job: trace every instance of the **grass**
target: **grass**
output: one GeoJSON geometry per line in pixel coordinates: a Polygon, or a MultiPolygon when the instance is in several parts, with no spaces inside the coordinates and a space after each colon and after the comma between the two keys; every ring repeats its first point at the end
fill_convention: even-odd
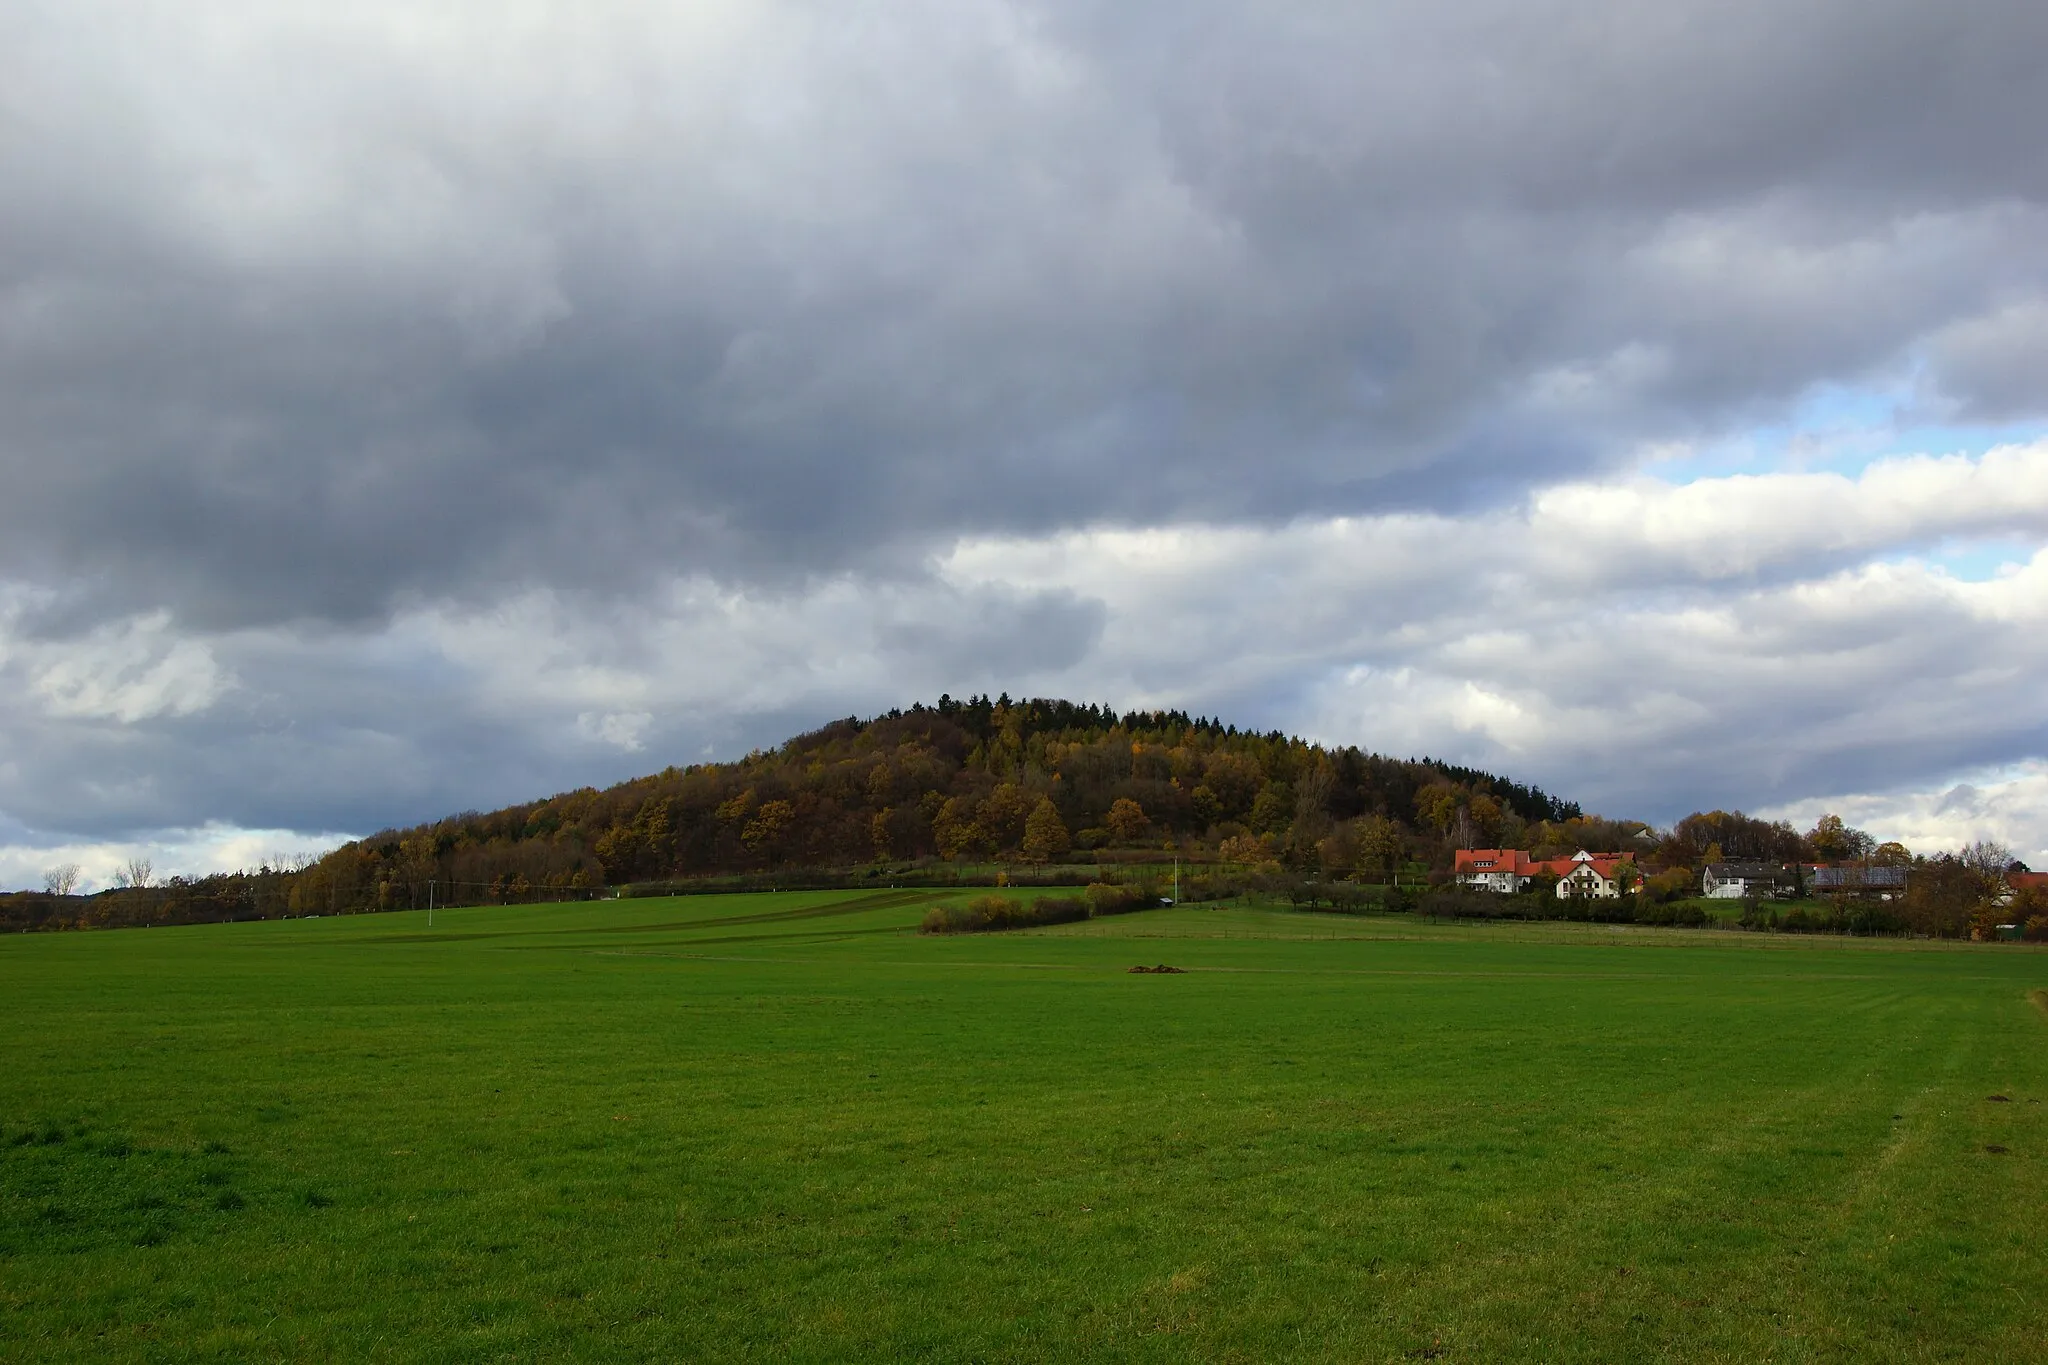
{"type": "Polygon", "coordinates": [[[413,914],[0,939],[0,1359],[397,1359],[2033,1360],[2048,1356],[2048,1261],[2038,1224],[2048,1193],[2048,958],[2023,945],[1920,945],[1556,924],[1440,924],[1237,908],[1160,911],[1018,934],[930,938],[914,934],[931,892],[680,898],[413,914]],[[1160,961],[1186,975],[1130,975],[1160,961]]]}

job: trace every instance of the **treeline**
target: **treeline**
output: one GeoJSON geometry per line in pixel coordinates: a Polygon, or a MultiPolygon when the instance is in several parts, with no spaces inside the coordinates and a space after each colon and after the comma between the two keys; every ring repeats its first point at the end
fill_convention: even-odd
{"type": "Polygon", "coordinates": [[[1339,875],[1385,875],[1410,862],[1440,863],[1451,840],[1481,828],[1497,836],[1585,820],[1577,806],[1506,778],[1429,759],[1393,759],[1351,747],[1329,748],[1275,731],[1256,733],[1178,711],[1130,712],[1060,700],[1013,701],[1006,695],[915,706],[867,720],[848,717],[736,762],[675,767],[603,790],[585,789],[485,814],[473,812],[345,845],[301,874],[295,892],[306,910],[485,902],[685,879],[765,877],[784,871],[946,863],[1095,863],[1143,850],[1247,864],[1269,863],[1339,875]]]}
{"type": "Polygon", "coordinates": [[[47,930],[144,927],[280,918],[297,913],[295,869],[268,867],[199,877],[170,877],[159,883],[126,886],[88,896],[39,891],[0,895],[0,932],[47,930]]]}

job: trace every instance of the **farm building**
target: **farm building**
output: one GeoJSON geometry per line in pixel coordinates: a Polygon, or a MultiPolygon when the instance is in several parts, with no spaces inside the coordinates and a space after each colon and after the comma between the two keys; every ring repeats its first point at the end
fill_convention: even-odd
{"type": "Polygon", "coordinates": [[[1510,894],[1526,890],[1538,876],[1556,876],[1558,898],[1567,899],[1577,897],[1612,898],[1621,895],[1619,868],[1631,859],[1621,854],[1595,854],[1582,850],[1567,859],[1535,860],[1524,850],[1482,849],[1455,851],[1453,871],[1459,883],[1472,888],[1510,894]]]}
{"type": "Polygon", "coordinates": [[[1858,895],[1888,900],[1905,893],[1908,870],[1902,867],[1824,866],[1814,865],[1807,868],[1807,883],[1809,890],[1816,894],[1833,895],[1858,895]]]}
{"type": "Polygon", "coordinates": [[[1707,864],[1702,874],[1702,895],[1715,899],[1734,899],[1777,896],[1796,889],[1799,878],[1798,870],[1771,863],[1748,863],[1720,862],[1707,864]]]}

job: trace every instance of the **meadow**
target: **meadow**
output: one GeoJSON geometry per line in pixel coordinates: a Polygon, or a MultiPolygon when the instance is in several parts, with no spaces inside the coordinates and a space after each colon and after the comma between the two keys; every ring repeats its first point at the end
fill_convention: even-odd
{"type": "Polygon", "coordinates": [[[1443,924],[1241,907],[1164,910],[1003,935],[918,936],[933,892],[688,897],[352,917],[0,938],[0,1358],[31,1360],[927,1359],[931,1360],[1988,1361],[2048,1359],[2048,958],[2032,947],[1828,939],[1566,924],[1443,924]]]}

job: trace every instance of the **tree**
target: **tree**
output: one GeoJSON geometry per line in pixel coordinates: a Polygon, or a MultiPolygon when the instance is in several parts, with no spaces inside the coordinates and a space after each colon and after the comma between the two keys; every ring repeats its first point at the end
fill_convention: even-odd
{"type": "Polygon", "coordinates": [[[1876,841],[1863,831],[1846,826],[1840,816],[1830,813],[1822,816],[1805,838],[1816,860],[1831,863],[1867,860],[1876,848],[1876,841]]]}
{"type": "Polygon", "coordinates": [[[1296,790],[1292,829],[1301,845],[1314,845],[1328,833],[1331,823],[1328,812],[1330,798],[1335,786],[1335,772],[1329,764],[1322,763],[1303,774],[1296,790]]]}
{"type": "Polygon", "coordinates": [[[749,848],[758,851],[773,848],[794,821],[796,813],[792,804],[781,799],[763,803],[742,830],[742,840],[749,848]]]}
{"type": "Polygon", "coordinates": [[[967,799],[955,797],[945,800],[934,821],[934,835],[939,853],[945,858],[955,860],[994,852],[993,841],[986,828],[976,819],[975,804],[967,799]]]}
{"type": "Polygon", "coordinates": [[[1017,848],[1027,832],[1028,819],[1036,809],[1021,788],[1014,783],[1005,782],[996,786],[983,803],[977,819],[990,834],[999,848],[1017,848]]]}
{"type": "Polygon", "coordinates": [[[1026,855],[1038,861],[1046,861],[1066,853],[1071,846],[1070,834],[1056,807],[1049,797],[1042,797],[1026,819],[1022,848],[1026,855]]]}
{"type": "Polygon", "coordinates": [[[1259,864],[1273,861],[1272,852],[1266,841],[1250,834],[1241,834],[1224,839],[1219,846],[1219,858],[1226,863],[1249,864],[1259,864]]]}
{"type": "Polygon", "coordinates": [[[1890,841],[1878,845],[1873,851],[1871,860],[1876,867],[1903,867],[1912,865],[1912,854],[1902,843],[1890,841]]]}
{"type": "Polygon", "coordinates": [[[1106,819],[1106,824],[1114,837],[1122,842],[1133,842],[1143,837],[1150,825],[1150,821],[1140,803],[1129,798],[1118,798],[1111,806],[1106,819]]]}
{"type": "Polygon", "coordinates": [[[1980,839],[1966,846],[1958,856],[1963,865],[1974,871],[1990,877],[2002,877],[2014,861],[2010,847],[1993,840],[1980,839]]]}
{"type": "Polygon", "coordinates": [[[1478,840],[1491,847],[1500,832],[1505,812],[1499,802],[1490,793],[1480,792],[1472,796],[1467,808],[1471,823],[1476,829],[1478,840]]]}
{"type": "Polygon", "coordinates": [[[126,888],[144,889],[150,886],[153,873],[153,865],[150,859],[137,857],[129,859],[125,866],[115,872],[115,881],[118,886],[126,888]]]}
{"type": "Polygon", "coordinates": [[[1456,784],[1439,780],[1422,788],[1415,796],[1414,807],[1419,822],[1445,834],[1449,832],[1463,804],[1464,794],[1456,784]]]}
{"type": "Polygon", "coordinates": [[[1386,875],[1399,865],[1403,849],[1400,831],[1393,821],[1383,816],[1372,816],[1358,823],[1356,839],[1356,859],[1360,869],[1371,869],[1386,875]]]}
{"type": "Polygon", "coordinates": [[[1695,865],[1710,861],[1744,861],[1789,862],[1801,858],[1806,850],[1806,840],[1785,821],[1771,822],[1747,816],[1740,812],[1715,811],[1691,814],[1678,822],[1661,850],[1665,862],[1683,861],[1695,865]],[[1725,850],[1720,857],[1710,856],[1710,846],[1725,850]]]}
{"type": "Polygon", "coordinates": [[[1993,894],[1995,883],[1990,876],[1957,857],[1942,855],[1914,868],[1910,878],[1903,908],[1904,919],[1913,931],[1935,937],[1961,937],[1967,933],[1972,919],[1993,894]]]}
{"type": "Polygon", "coordinates": [[[1287,828],[1293,815],[1294,797],[1287,783],[1275,782],[1265,787],[1254,800],[1249,816],[1249,823],[1254,830],[1263,833],[1281,833],[1287,828]]]}
{"type": "Polygon", "coordinates": [[[50,894],[62,896],[71,895],[76,886],[81,872],[80,864],[73,862],[58,865],[45,871],[43,878],[45,890],[50,894]]]}

